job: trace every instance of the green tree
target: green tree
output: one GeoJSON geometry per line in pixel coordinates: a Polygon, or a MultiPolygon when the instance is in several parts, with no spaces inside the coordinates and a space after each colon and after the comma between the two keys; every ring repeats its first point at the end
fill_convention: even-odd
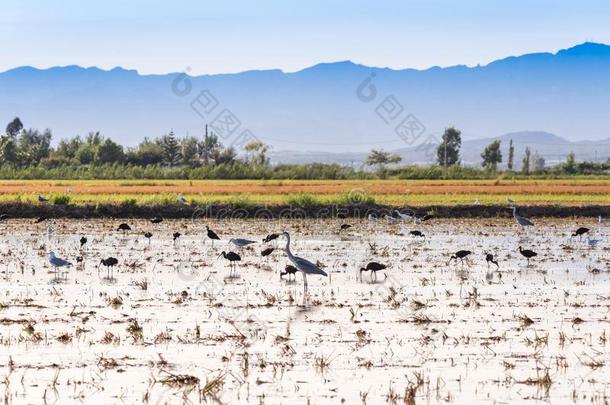
{"type": "Polygon", "coordinates": [[[269,161],[267,154],[269,147],[265,144],[260,141],[254,141],[245,145],[244,149],[249,155],[248,161],[253,165],[264,166],[268,165],[269,161]]]}
{"type": "Polygon", "coordinates": [[[575,174],[577,171],[577,165],[575,155],[572,151],[567,156],[566,161],[562,166],[563,171],[566,173],[571,174],[575,174]]]}
{"type": "Polygon", "coordinates": [[[6,130],[6,134],[12,138],[16,138],[23,128],[23,125],[19,117],[16,117],[7,125],[6,130]]]}
{"type": "Polygon", "coordinates": [[[199,157],[199,144],[198,140],[194,137],[186,137],[180,140],[180,147],[182,160],[184,165],[191,166],[196,166],[200,164],[199,157]]]}
{"type": "Polygon", "coordinates": [[[18,163],[19,159],[16,141],[13,137],[7,135],[0,137],[0,164],[14,164],[18,163]]]}
{"type": "Polygon", "coordinates": [[[176,166],[180,163],[181,156],[180,151],[180,146],[172,130],[170,133],[160,138],[159,143],[163,151],[163,162],[167,165],[171,167],[176,166]]]}
{"type": "Polygon", "coordinates": [[[387,164],[392,164],[400,162],[402,159],[399,155],[395,154],[382,150],[372,149],[367,157],[366,164],[370,166],[377,166],[378,171],[382,171],[387,164]]]}
{"type": "Polygon", "coordinates": [[[533,172],[538,174],[543,172],[545,168],[545,160],[536,150],[532,158],[533,168],[533,172]]]}
{"type": "Polygon", "coordinates": [[[48,129],[41,133],[38,130],[32,129],[22,131],[18,139],[18,151],[22,165],[36,165],[44,158],[48,157],[50,152],[50,144],[52,137],[52,132],[48,129]]]}
{"type": "Polygon", "coordinates": [[[127,159],[128,163],[143,166],[161,164],[164,158],[164,153],[163,149],[158,141],[152,141],[145,137],[144,140],[134,149],[127,152],[127,159]]]}
{"type": "Polygon", "coordinates": [[[509,171],[511,171],[513,170],[514,158],[514,148],[513,141],[514,140],[510,139],[508,155],[508,162],[507,166],[509,171]]]}
{"type": "Polygon", "coordinates": [[[95,164],[121,163],[124,161],[124,152],[122,146],[112,141],[111,139],[107,138],[98,146],[96,151],[95,158],[95,164]]]}
{"type": "Polygon", "coordinates": [[[530,147],[526,147],[524,157],[522,163],[522,173],[528,175],[530,174],[531,152],[529,148],[530,147]]]}
{"type": "Polygon", "coordinates": [[[445,130],[442,139],[437,149],[437,161],[439,165],[446,166],[450,166],[459,163],[460,157],[459,153],[461,146],[461,131],[453,127],[450,127],[445,130]]]}
{"type": "Polygon", "coordinates": [[[89,143],[83,143],[75,153],[75,158],[83,165],[87,165],[92,164],[95,158],[97,147],[89,143]]]}
{"type": "Polygon", "coordinates": [[[68,139],[64,139],[60,141],[54,153],[59,157],[68,159],[72,159],[76,157],[76,154],[79,149],[84,143],[82,139],[78,136],[73,138],[68,139]]]}
{"type": "Polygon", "coordinates": [[[233,147],[222,149],[215,149],[213,154],[211,157],[217,165],[233,163],[235,161],[237,154],[233,147]]]}
{"type": "Polygon", "coordinates": [[[500,148],[501,142],[500,140],[495,140],[487,146],[481,156],[483,160],[483,166],[489,170],[496,171],[497,169],[497,165],[502,162],[502,156],[500,148]]]}

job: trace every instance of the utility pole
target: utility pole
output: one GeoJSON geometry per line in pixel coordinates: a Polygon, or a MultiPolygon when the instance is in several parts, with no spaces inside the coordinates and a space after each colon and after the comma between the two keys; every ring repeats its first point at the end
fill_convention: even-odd
{"type": "Polygon", "coordinates": [[[206,123],[205,127],[204,144],[204,163],[205,167],[208,167],[209,165],[208,146],[208,126],[206,123]]]}

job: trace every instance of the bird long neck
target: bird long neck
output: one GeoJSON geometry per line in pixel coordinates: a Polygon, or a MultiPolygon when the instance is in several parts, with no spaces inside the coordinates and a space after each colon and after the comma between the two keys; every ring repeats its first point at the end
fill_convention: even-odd
{"type": "Polygon", "coordinates": [[[291,251],[290,250],[290,242],[291,242],[289,234],[286,234],[286,251],[288,256],[290,260],[294,262],[294,257],[291,251]]]}

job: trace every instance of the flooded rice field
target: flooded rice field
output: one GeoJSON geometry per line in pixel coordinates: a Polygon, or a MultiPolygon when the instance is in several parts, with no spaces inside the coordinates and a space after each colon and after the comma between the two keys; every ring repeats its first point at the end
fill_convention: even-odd
{"type": "Polygon", "coordinates": [[[0,393],[5,403],[214,403],[247,404],[509,403],[568,402],[607,403],[610,390],[609,344],[610,272],[609,261],[610,231],[591,219],[535,219],[537,226],[524,232],[510,220],[436,220],[420,225],[393,225],[351,221],[352,227],[341,231],[339,221],[208,221],[202,219],[154,223],[144,220],[59,220],[37,224],[30,220],[11,220],[0,223],[0,393]],[[290,231],[292,252],[318,264],[329,276],[308,275],[309,296],[304,306],[303,276],[279,278],[288,262],[284,236],[265,244],[260,242],[268,233],[290,231]],[[75,264],[56,278],[48,259],[49,251],[75,264]],[[569,236],[579,226],[588,226],[597,244],[569,236]],[[229,261],[218,255],[233,250],[243,257],[231,277],[229,261]],[[389,266],[372,279],[371,273],[358,270],[372,260],[389,266]],[[227,243],[235,236],[259,241],[240,250],[227,243]],[[528,265],[518,246],[538,252],[528,265]],[[473,251],[464,261],[448,259],[459,250],[473,251]],[[206,223],[222,238],[212,244],[206,233],[206,223]],[[99,262],[110,256],[119,260],[113,271],[99,262]],[[485,253],[493,254],[500,267],[486,265],[485,253]],[[121,221],[133,229],[124,233],[116,230],[121,221]],[[267,246],[276,249],[265,258],[259,254],[267,246]],[[409,230],[423,231],[425,238],[412,236],[409,230]],[[174,243],[172,233],[181,233],[174,243]],[[81,236],[88,241],[80,248],[81,236]],[[150,241],[142,234],[152,232],[150,241]]]}

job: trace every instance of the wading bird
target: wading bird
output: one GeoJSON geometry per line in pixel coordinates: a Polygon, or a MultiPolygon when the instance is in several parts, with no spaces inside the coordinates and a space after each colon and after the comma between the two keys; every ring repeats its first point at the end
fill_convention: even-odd
{"type": "MultiPolygon", "coordinates": [[[[60,269],[62,267],[68,267],[72,266],[72,263],[58,257],[56,257],[55,253],[51,250],[48,255],[48,259],[49,263],[55,270],[55,278],[58,278],[60,269]]],[[[64,273],[67,278],[67,273],[68,272],[64,273]]]]}
{"type": "Polygon", "coordinates": [[[177,197],[177,199],[179,203],[179,204],[183,205],[187,204],[187,202],[185,198],[182,194],[179,194],[177,197]]]}
{"type": "Polygon", "coordinates": [[[42,217],[37,218],[35,222],[36,223],[41,223],[49,219],[47,218],[49,217],[44,216],[40,216],[42,217]]]}
{"type": "Polygon", "coordinates": [[[607,221],[606,220],[605,216],[600,214],[598,218],[598,219],[599,224],[603,224],[607,221]]]}
{"type": "Polygon", "coordinates": [[[423,216],[422,221],[423,222],[425,222],[433,219],[434,217],[435,216],[431,214],[427,214],[423,216]]]}
{"type": "Polygon", "coordinates": [[[297,269],[297,270],[303,274],[304,290],[304,306],[306,302],[307,293],[308,289],[307,278],[307,274],[314,274],[321,275],[326,277],[327,273],[322,270],[317,266],[311,262],[303,258],[293,255],[290,249],[290,241],[291,243],[290,235],[286,230],[282,233],[286,239],[286,246],[285,250],[289,259],[297,269]]]}
{"type": "Polygon", "coordinates": [[[507,204],[511,204],[510,205],[514,204],[514,201],[510,196],[506,198],[506,200],[507,204]]]}
{"type": "MultiPolygon", "coordinates": [[[[404,221],[409,221],[412,219],[412,215],[406,214],[401,213],[399,210],[394,210],[394,214],[404,221]]],[[[411,213],[413,212],[411,211],[410,211],[411,213]]]]}
{"type": "Polygon", "coordinates": [[[224,251],[222,251],[218,258],[222,257],[229,261],[230,265],[230,274],[233,275],[237,264],[237,262],[241,260],[241,256],[238,254],[234,252],[230,251],[228,253],[224,251]]]}
{"type": "Polygon", "coordinates": [[[242,249],[248,245],[256,243],[255,241],[241,238],[230,238],[229,243],[234,245],[240,249],[242,249]]]}
{"type": "Polygon", "coordinates": [[[367,217],[369,224],[376,224],[378,220],[377,216],[376,215],[371,213],[370,215],[369,213],[367,217]]]}
{"type": "Polygon", "coordinates": [[[582,236],[590,231],[590,229],[585,227],[580,227],[571,235],[570,239],[574,238],[572,237],[578,236],[580,241],[581,239],[582,241],[582,236]]]}
{"type": "Polygon", "coordinates": [[[513,216],[517,224],[521,225],[522,227],[523,228],[527,226],[534,226],[534,223],[532,222],[528,219],[524,217],[517,215],[516,211],[516,207],[512,206],[514,207],[509,207],[511,208],[513,212],[513,216]]]}
{"type": "Polygon", "coordinates": [[[352,225],[351,224],[343,223],[345,224],[341,224],[340,229],[341,231],[346,230],[352,227],[352,225]]]}
{"type": "Polygon", "coordinates": [[[463,266],[464,262],[464,259],[472,253],[471,251],[467,250],[460,250],[450,257],[448,264],[452,262],[451,261],[455,259],[457,261],[459,258],[463,266]]]}
{"type": "Polygon", "coordinates": [[[122,231],[124,235],[126,231],[130,231],[131,229],[131,227],[126,223],[122,223],[118,226],[117,231],[122,231]]]}
{"type": "Polygon", "coordinates": [[[101,260],[98,266],[98,270],[101,265],[105,266],[107,270],[107,278],[112,279],[114,278],[114,268],[118,263],[118,259],[117,259],[113,257],[109,257],[101,260]],[[112,271],[112,276],[111,274],[112,271]]]}
{"type": "Polygon", "coordinates": [[[151,223],[156,224],[161,223],[163,220],[163,218],[159,217],[155,217],[150,220],[151,223]]]}
{"type": "Polygon", "coordinates": [[[263,243],[268,243],[272,241],[276,240],[279,238],[279,234],[275,233],[270,233],[272,234],[269,234],[264,238],[262,240],[263,243]]]}
{"type": "Polygon", "coordinates": [[[496,265],[499,270],[499,265],[497,261],[494,258],[493,254],[487,253],[486,254],[486,260],[488,270],[489,268],[489,264],[491,263],[496,265]]]}
{"type": "Polygon", "coordinates": [[[212,230],[206,224],[207,237],[212,240],[212,246],[213,248],[214,240],[220,240],[220,237],[212,230]]]}
{"type": "Polygon", "coordinates": [[[80,243],[80,248],[82,249],[87,242],[88,241],[86,237],[84,236],[82,236],[79,241],[80,243]]]}
{"type": "Polygon", "coordinates": [[[425,234],[418,230],[414,230],[409,232],[410,234],[411,235],[415,237],[420,237],[425,239],[425,234]]]}
{"type": "Polygon", "coordinates": [[[587,243],[590,248],[595,248],[601,240],[602,239],[591,239],[588,235],[587,237],[587,243]]]}
{"type": "Polygon", "coordinates": [[[388,267],[384,264],[383,264],[376,262],[370,262],[365,266],[367,267],[361,267],[360,270],[360,280],[362,280],[362,272],[365,271],[371,271],[371,280],[372,282],[374,277],[374,281],[377,281],[377,272],[383,270],[384,270],[388,267]]]}
{"type": "Polygon", "coordinates": [[[286,265],[285,268],[286,269],[282,272],[280,272],[280,278],[283,278],[284,275],[288,275],[288,279],[290,282],[291,276],[294,278],[297,271],[298,271],[297,268],[291,265],[286,265]]]}
{"type": "Polygon", "coordinates": [[[145,232],[144,235],[145,238],[147,239],[149,244],[150,244],[152,236],[153,236],[151,232],[145,232]]]}
{"type": "Polygon", "coordinates": [[[0,221],[3,221],[9,219],[11,216],[7,214],[0,214],[0,221]]]}
{"type": "Polygon", "coordinates": [[[268,263],[269,257],[273,252],[276,249],[273,247],[267,247],[261,251],[261,257],[265,257],[268,263]]]}
{"type": "Polygon", "coordinates": [[[392,224],[396,224],[398,220],[394,217],[386,214],[382,217],[389,223],[392,224]]]}
{"type": "Polygon", "coordinates": [[[181,233],[179,232],[174,232],[172,236],[173,236],[173,241],[174,245],[175,245],[178,239],[181,235],[181,233]]]}
{"type": "Polygon", "coordinates": [[[527,260],[527,264],[529,267],[530,263],[530,259],[538,255],[537,254],[537,253],[531,250],[527,249],[523,250],[521,246],[519,246],[519,251],[523,257],[524,256],[527,260]]]}
{"type": "Polygon", "coordinates": [[[44,197],[40,194],[37,194],[38,201],[41,203],[45,203],[49,201],[48,199],[44,197]]]}

